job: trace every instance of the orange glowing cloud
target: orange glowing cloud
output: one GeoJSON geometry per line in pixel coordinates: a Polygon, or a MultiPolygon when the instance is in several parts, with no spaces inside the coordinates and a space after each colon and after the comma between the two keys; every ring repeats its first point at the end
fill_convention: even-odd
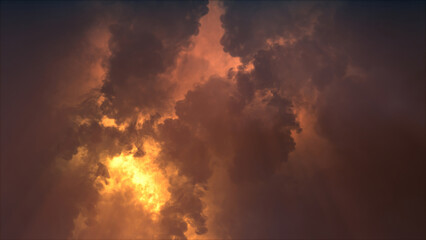
{"type": "Polygon", "coordinates": [[[209,2],[209,13],[200,20],[199,34],[193,37],[191,46],[187,49],[180,53],[176,67],[170,76],[177,85],[175,99],[179,100],[183,99],[184,95],[197,84],[200,84],[208,80],[213,75],[225,77],[230,69],[238,67],[241,63],[238,57],[233,57],[223,51],[223,47],[220,43],[220,40],[224,32],[220,18],[224,11],[220,2],[216,1],[209,2]]]}

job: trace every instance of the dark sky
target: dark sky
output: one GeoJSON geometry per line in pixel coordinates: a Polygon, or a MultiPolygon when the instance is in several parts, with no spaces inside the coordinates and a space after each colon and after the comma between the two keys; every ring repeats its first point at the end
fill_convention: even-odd
{"type": "Polygon", "coordinates": [[[100,2],[25,2],[1,2],[1,238],[8,239],[130,239],[186,239],[218,239],[371,238],[426,239],[425,117],[425,3],[421,1],[357,2],[288,1],[100,2]]]}

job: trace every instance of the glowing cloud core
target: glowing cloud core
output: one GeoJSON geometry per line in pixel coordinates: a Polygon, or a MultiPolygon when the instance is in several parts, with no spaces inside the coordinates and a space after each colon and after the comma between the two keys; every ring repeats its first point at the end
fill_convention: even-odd
{"type": "Polygon", "coordinates": [[[133,200],[137,203],[142,204],[145,210],[151,213],[158,213],[165,202],[169,199],[170,195],[167,189],[168,183],[167,179],[159,168],[154,162],[160,150],[158,144],[152,140],[146,140],[143,147],[145,154],[141,157],[135,157],[136,147],[127,153],[123,153],[120,155],[107,160],[105,165],[107,166],[109,178],[104,181],[99,181],[102,187],[100,191],[101,195],[105,196],[119,192],[130,192],[133,196],[133,200]]]}

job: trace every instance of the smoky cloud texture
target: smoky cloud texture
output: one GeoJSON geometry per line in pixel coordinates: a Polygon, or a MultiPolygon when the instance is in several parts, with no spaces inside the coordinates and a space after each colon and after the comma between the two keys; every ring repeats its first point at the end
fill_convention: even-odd
{"type": "MultiPolygon", "coordinates": [[[[81,189],[71,186],[66,190],[75,200],[70,199],[59,189],[54,190],[55,183],[61,178],[49,169],[52,162],[58,153],[57,148],[58,142],[75,140],[65,138],[70,131],[69,118],[70,111],[66,108],[58,109],[56,104],[67,99],[59,99],[54,95],[63,90],[61,94],[68,95],[67,91],[80,90],[74,95],[84,94],[85,89],[79,89],[79,84],[84,83],[90,72],[87,65],[91,64],[90,59],[87,64],[75,65],[67,71],[63,71],[65,66],[74,62],[85,61],[87,57],[96,56],[96,49],[92,49],[85,37],[91,26],[88,22],[96,26],[96,16],[89,5],[82,5],[77,3],[64,6],[60,4],[16,3],[2,3],[1,16],[1,135],[1,219],[2,237],[8,238],[49,236],[58,238],[68,232],[72,226],[72,214],[76,210],[72,201],[84,201],[87,191],[85,187],[81,189]],[[40,210],[50,194],[54,195],[48,209],[44,211],[40,210]],[[64,84],[70,88],[63,89],[64,84]]],[[[76,175],[74,181],[80,181],[76,175]]],[[[73,151],[62,153],[68,155],[73,151]]]]}
{"type": "MultiPolygon", "coordinates": [[[[151,134],[150,125],[169,103],[169,94],[172,84],[160,75],[170,69],[175,63],[177,54],[189,44],[189,38],[198,33],[199,19],[208,12],[207,2],[167,3],[33,3],[2,3],[2,208],[2,238],[71,238],[79,212],[87,216],[85,223],[90,227],[82,232],[83,237],[122,237],[119,225],[112,222],[102,222],[103,228],[97,230],[96,213],[99,196],[94,180],[99,177],[108,178],[108,171],[99,159],[109,156],[115,156],[135,145],[139,147],[143,144],[140,137],[151,134]],[[91,62],[75,67],[76,62],[89,59],[96,61],[97,52],[87,42],[93,31],[105,25],[110,36],[106,46],[106,53],[100,60],[105,79],[87,89],[72,89],[80,73],[88,70],[91,62]],[[57,88],[73,91],[79,102],[65,101],[64,106],[55,104],[57,88]],[[114,117],[119,124],[124,119],[128,120],[128,127],[123,131],[101,124],[102,116],[114,117]],[[145,123],[141,129],[135,129],[137,113],[151,113],[153,120],[145,123]],[[82,164],[74,168],[68,167],[80,152],[79,146],[87,149],[82,164]],[[70,67],[70,71],[56,71],[66,67],[70,67]],[[100,93],[106,99],[99,104],[100,93]],[[109,226],[113,231],[105,231],[109,226]]],[[[182,207],[192,207],[189,218],[193,219],[200,233],[205,232],[204,220],[201,216],[202,206],[193,205],[200,198],[189,195],[189,203],[171,202],[169,208],[164,210],[165,221],[172,215],[180,214],[182,207]]],[[[185,237],[186,223],[170,226],[166,222],[160,238],[185,237]]],[[[124,205],[109,214],[129,213],[135,209],[124,205]]],[[[175,192],[193,191],[194,185],[170,191],[175,192]]],[[[147,237],[153,237],[148,230],[134,231],[147,237]]],[[[141,222],[139,227],[143,230],[148,223],[141,222]]],[[[139,149],[139,155],[145,154],[139,149]]]]}
{"type": "Polygon", "coordinates": [[[199,21],[200,17],[206,14],[208,10],[205,2],[170,3],[164,2],[160,3],[150,2],[133,4],[129,3],[124,5],[123,14],[118,21],[110,26],[112,36],[110,40],[111,56],[108,76],[102,90],[108,100],[104,102],[103,107],[110,115],[120,119],[127,117],[137,111],[147,112],[160,111],[170,102],[170,92],[174,85],[160,75],[172,67],[175,63],[177,55],[184,47],[189,45],[189,38],[198,33],[199,21]]]}
{"type": "Polygon", "coordinates": [[[345,2],[229,1],[210,3],[206,1],[154,2],[48,2],[38,3],[2,2],[1,9],[1,238],[62,239],[72,238],[93,239],[141,239],[356,238],[422,238],[426,236],[425,181],[425,4],[421,2],[345,2]],[[131,201],[133,192],[124,188],[105,198],[101,184],[111,184],[112,172],[105,160],[133,151],[136,160],[152,155],[145,147],[153,142],[159,145],[149,145],[158,151],[153,163],[166,178],[168,198],[155,217],[145,208],[131,201]],[[224,31],[220,44],[227,55],[208,53],[240,64],[226,70],[217,60],[189,54],[203,25],[199,22],[214,5],[224,11],[218,20],[224,31]],[[206,78],[195,69],[199,66],[216,73],[206,78]],[[204,77],[190,86],[194,79],[191,75],[204,77]]]}
{"type": "Polygon", "coordinates": [[[225,50],[253,66],[251,71],[240,71],[237,75],[238,86],[250,94],[255,89],[274,89],[301,106],[309,105],[316,119],[315,131],[329,142],[330,147],[334,149],[334,156],[324,160],[332,163],[332,167],[316,173],[317,183],[300,183],[298,188],[303,187],[299,203],[286,203],[288,193],[271,187],[267,193],[257,194],[273,184],[268,183],[235,193],[235,199],[240,203],[236,211],[233,205],[229,207],[233,214],[224,214],[224,218],[233,219],[230,236],[237,238],[253,236],[288,237],[343,237],[424,237],[425,209],[423,204],[425,197],[424,187],[425,127],[425,102],[424,98],[425,78],[424,60],[425,46],[424,3],[415,2],[403,3],[399,2],[385,3],[370,2],[343,3],[233,2],[223,2],[227,13],[221,18],[226,31],[221,41],[225,50]],[[321,195],[346,195],[332,200],[335,206],[322,207],[319,200],[313,205],[302,195],[315,193],[318,184],[323,184],[321,195]],[[265,205],[275,213],[267,216],[268,210],[251,210],[265,205]],[[247,220],[247,212],[253,212],[253,220],[247,220]],[[303,220],[297,225],[297,214],[303,215],[303,220]],[[252,202],[240,201],[243,195],[252,202]],[[290,14],[277,14],[290,9],[290,14]],[[269,199],[284,199],[275,203],[269,199]],[[310,210],[298,212],[299,207],[310,210]],[[268,198],[258,197],[267,194],[268,198]],[[255,19],[248,16],[260,16],[255,19]]]}

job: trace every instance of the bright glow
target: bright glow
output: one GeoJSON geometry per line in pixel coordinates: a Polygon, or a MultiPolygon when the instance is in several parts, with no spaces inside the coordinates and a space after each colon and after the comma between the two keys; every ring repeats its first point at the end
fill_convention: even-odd
{"type": "Polygon", "coordinates": [[[126,128],[128,124],[127,123],[123,123],[119,125],[116,124],[116,120],[112,118],[106,117],[108,116],[103,116],[103,117],[100,122],[101,125],[105,127],[112,127],[116,128],[120,131],[124,131],[126,128]]]}
{"type": "Polygon", "coordinates": [[[102,196],[120,193],[131,193],[130,201],[134,201],[135,204],[141,204],[145,210],[155,215],[161,210],[161,208],[170,197],[168,190],[168,179],[163,175],[163,171],[154,162],[160,151],[158,143],[151,139],[147,139],[144,143],[143,149],[146,154],[141,157],[135,157],[134,155],[137,149],[135,148],[131,151],[112,158],[107,160],[105,165],[107,166],[109,177],[106,181],[97,181],[103,185],[100,191],[102,196]]]}

